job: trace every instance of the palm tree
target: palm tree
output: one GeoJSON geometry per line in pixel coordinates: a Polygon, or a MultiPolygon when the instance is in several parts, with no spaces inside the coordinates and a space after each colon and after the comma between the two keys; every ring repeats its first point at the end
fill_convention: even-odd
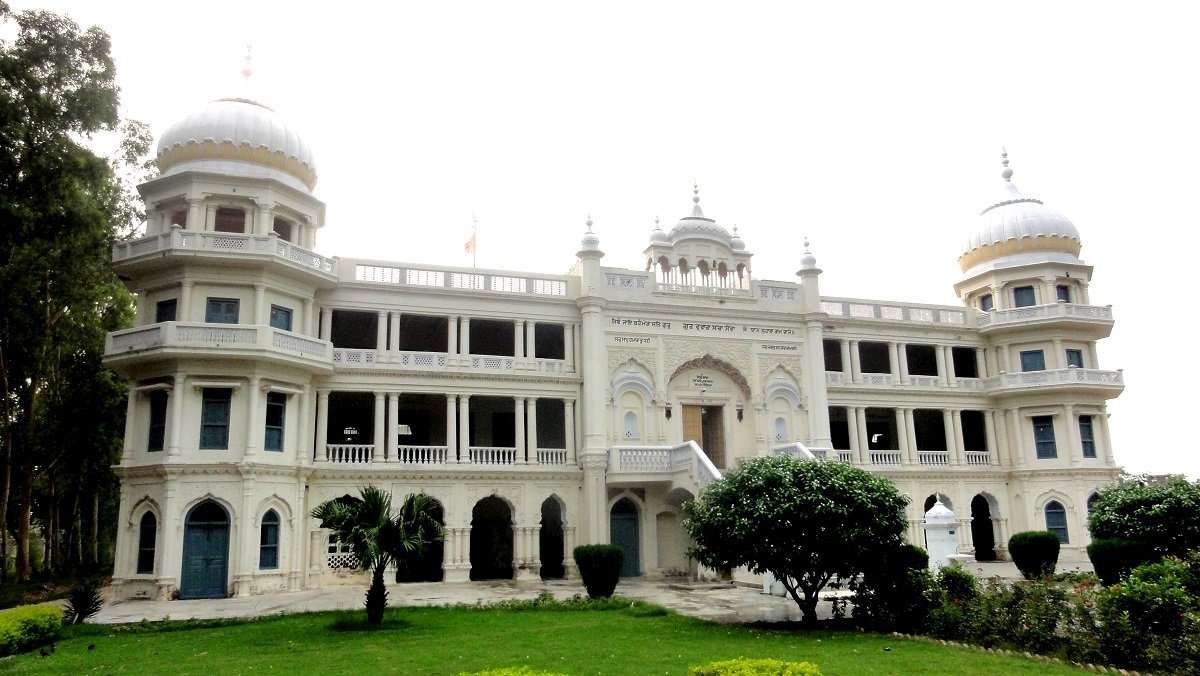
{"type": "Polygon", "coordinates": [[[406,497],[397,514],[392,515],[392,497],[388,491],[369,485],[360,489],[361,500],[332,500],[324,502],[313,510],[312,517],[321,521],[321,527],[330,529],[340,541],[349,544],[362,570],[370,570],[372,578],[365,600],[368,624],[377,625],[381,624],[387,601],[387,593],[384,583],[384,572],[391,563],[403,564],[407,558],[418,554],[429,544],[442,538],[442,528],[436,518],[436,502],[424,494],[411,494],[406,497]]]}

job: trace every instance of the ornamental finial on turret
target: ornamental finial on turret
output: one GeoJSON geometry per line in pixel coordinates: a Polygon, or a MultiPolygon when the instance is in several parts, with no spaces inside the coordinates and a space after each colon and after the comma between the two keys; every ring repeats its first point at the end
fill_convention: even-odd
{"type": "Polygon", "coordinates": [[[1009,165],[1009,161],[1006,147],[1002,146],[1002,152],[1001,156],[1002,160],[1002,167],[1003,167],[1001,175],[1005,181],[1010,181],[1013,174],[1013,172],[1009,165]]]}
{"type": "Polygon", "coordinates": [[[700,201],[698,184],[696,180],[693,180],[693,196],[692,200],[694,205],[692,210],[691,217],[704,217],[703,213],[699,204],[700,201]]]}
{"type": "Polygon", "coordinates": [[[247,81],[250,80],[253,74],[252,51],[252,45],[247,42],[241,73],[243,79],[247,81]]]}

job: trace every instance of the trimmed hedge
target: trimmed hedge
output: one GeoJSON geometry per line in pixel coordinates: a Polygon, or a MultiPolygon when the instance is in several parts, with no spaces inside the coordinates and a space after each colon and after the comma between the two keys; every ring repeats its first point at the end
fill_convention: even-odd
{"type": "Polygon", "coordinates": [[[736,659],[712,662],[702,665],[689,667],[689,676],[821,676],[821,671],[815,664],[808,662],[791,662],[774,659],[761,659],[740,658],[736,659]]]}
{"type": "Polygon", "coordinates": [[[1033,580],[1053,574],[1057,563],[1061,544],[1057,536],[1049,531],[1025,531],[1013,535],[1008,542],[1009,553],[1015,565],[1026,579],[1033,580]]]}
{"type": "Polygon", "coordinates": [[[62,627],[62,611],[57,605],[51,604],[22,606],[6,610],[0,611],[0,657],[26,651],[57,640],[62,627]]]}
{"type": "Polygon", "coordinates": [[[619,579],[624,553],[620,547],[613,545],[583,545],[575,548],[573,555],[588,594],[592,598],[606,598],[612,596],[619,579]]]}
{"type": "Polygon", "coordinates": [[[1152,546],[1138,541],[1119,538],[1104,538],[1094,540],[1086,549],[1097,575],[1105,586],[1116,584],[1132,570],[1145,563],[1153,562],[1159,559],[1152,546]]]}

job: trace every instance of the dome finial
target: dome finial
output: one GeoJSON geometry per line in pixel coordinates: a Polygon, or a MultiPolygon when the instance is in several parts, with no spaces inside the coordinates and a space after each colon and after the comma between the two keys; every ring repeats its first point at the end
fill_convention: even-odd
{"type": "Polygon", "coordinates": [[[804,252],[806,254],[811,254],[811,250],[810,241],[806,235],[803,240],[804,252]]]}
{"type": "Polygon", "coordinates": [[[693,180],[693,196],[692,200],[694,205],[692,210],[691,217],[698,217],[703,218],[704,216],[699,203],[700,201],[698,184],[696,180],[693,180]]]}
{"type": "Polygon", "coordinates": [[[588,234],[593,232],[593,221],[592,216],[590,210],[587,215],[586,222],[587,230],[588,234]]]}
{"type": "Polygon", "coordinates": [[[252,45],[247,43],[241,71],[241,75],[245,81],[249,81],[253,74],[252,51],[252,45]]]}
{"type": "Polygon", "coordinates": [[[1005,181],[1010,181],[1013,174],[1012,170],[1009,166],[1009,162],[1007,150],[1005,146],[1002,146],[1001,163],[1003,168],[1001,175],[1005,181]]]}

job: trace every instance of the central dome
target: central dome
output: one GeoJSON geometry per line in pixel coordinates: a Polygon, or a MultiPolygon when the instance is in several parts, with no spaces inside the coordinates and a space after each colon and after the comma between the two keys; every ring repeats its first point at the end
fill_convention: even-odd
{"type": "Polygon", "coordinates": [[[159,168],[164,176],[190,170],[229,174],[255,178],[272,178],[304,192],[311,192],[316,182],[316,168],[311,149],[300,134],[271,108],[252,100],[243,98],[225,98],[213,101],[170,127],[159,140],[157,154],[159,168]]]}
{"type": "Polygon", "coordinates": [[[731,246],[731,235],[725,228],[712,219],[704,216],[699,204],[698,187],[694,187],[694,194],[692,199],[694,204],[691,214],[679,220],[667,235],[672,242],[678,242],[685,239],[696,238],[715,240],[726,246],[731,246]]]}
{"type": "Polygon", "coordinates": [[[959,261],[961,269],[966,272],[985,264],[993,268],[1050,260],[1077,262],[1081,247],[1081,240],[1078,230],[1065,216],[1046,206],[1041,200],[1023,195],[1011,181],[1012,171],[1008,166],[1007,154],[1003,154],[1003,175],[1005,192],[1001,199],[981,211],[979,228],[969,239],[959,261]]]}

